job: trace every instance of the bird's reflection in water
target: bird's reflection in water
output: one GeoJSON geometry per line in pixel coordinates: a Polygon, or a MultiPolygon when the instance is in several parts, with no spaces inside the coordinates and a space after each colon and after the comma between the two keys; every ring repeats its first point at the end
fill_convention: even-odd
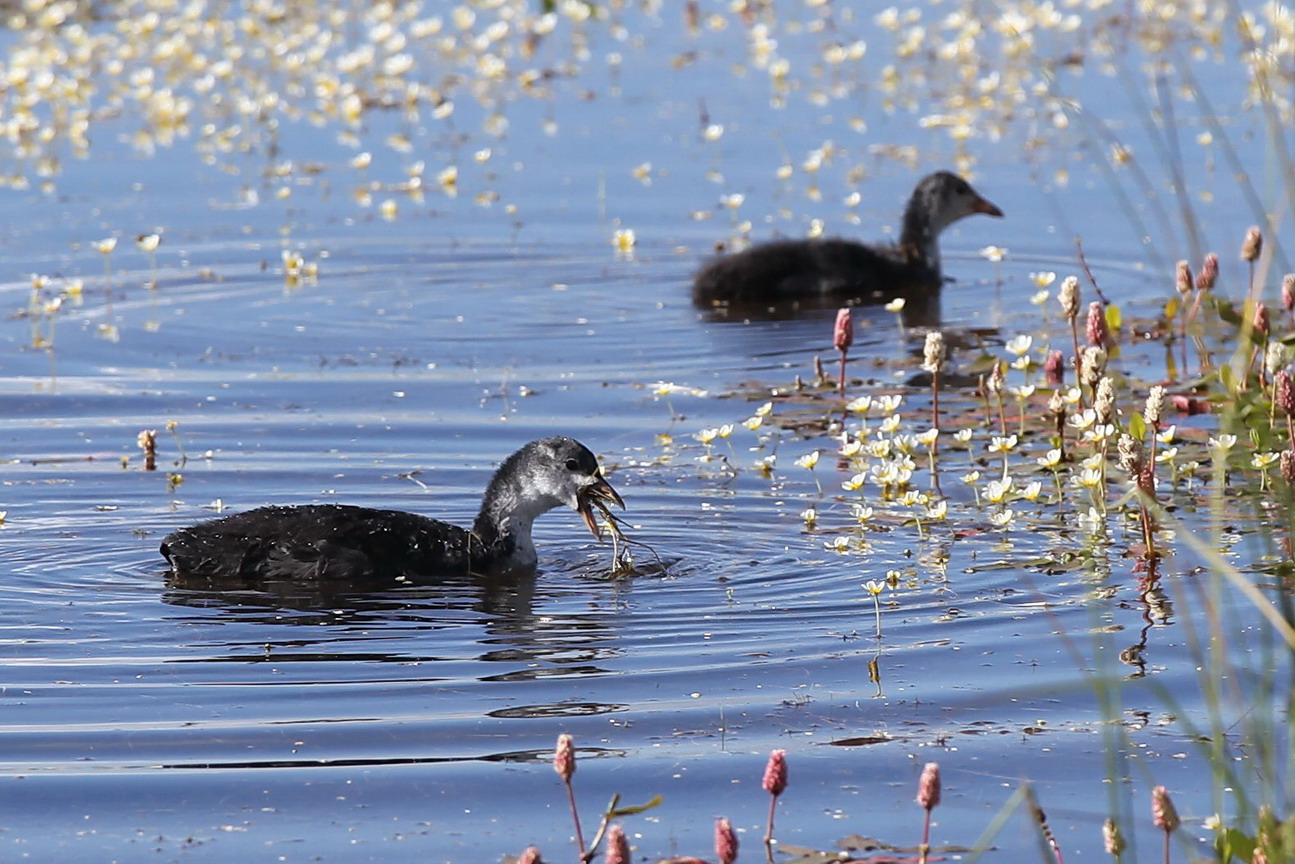
{"type": "MultiPolygon", "coordinates": [[[[174,606],[219,613],[222,622],[302,627],[302,638],[263,640],[245,630],[238,631],[240,638],[219,644],[224,653],[188,660],[192,662],[309,662],[359,660],[400,663],[464,662],[465,657],[436,655],[436,638],[424,638],[429,632],[466,627],[476,627],[475,642],[482,650],[471,660],[511,665],[509,671],[473,676],[482,681],[520,681],[555,676],[610,674],[599,663],[624,651],[615,641],[616,631],[608,625],[609,617],[592,613],[575,615],[545,609],[542,614],[535,612],[536,574],[502,577],[455,576],[432,585],[410,586],[340,584],[311,580],[258,580],[253,586],[240,579],[224,580],[181,578],[167,573],[163,601],[174,606]],[[394,645],[390,653],[375,651],[326,650],[360,641],[394,645]],[[411,635],[433,652],[410,654],[411,635]]],[[[442,640],[461,647],[462,639],[442,640]]]]}
{"type": "Polygon", "coordinates": [[[938,327],[941,323],[941,298],[938,290],[933,292],[929,284],[896,285],[885,295],[852,296],[848,294],[811,294],[793,300],[767,301],[695,301],[705,320],[714,322],[779,321],[812,316],[816,313],[847,307],[879,307],[897,298],[905,301],[902,309],[898,312],[900,323],[905,327],[938,327]]]}

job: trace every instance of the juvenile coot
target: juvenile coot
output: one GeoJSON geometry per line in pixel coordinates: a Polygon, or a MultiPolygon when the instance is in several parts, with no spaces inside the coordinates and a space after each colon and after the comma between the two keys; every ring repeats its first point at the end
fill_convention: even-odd
{"type": "Polygon", "coordinates": [[[396,580],[423,581],[439,576],[468,573],[495,574],[534,568],[538,559],[532,538],[532,521],[549,510],[564,505],[578,511],[596,537],[600,535],[592,508],[594,501],[624,506],[619,494],[601,477],[596,456],[578,441],[564,436],[532,441],[506,459],[490,480],[472,530],[407,512],[341,505],[265,506],[179,530],[164,538],[160,549],[177,577],[264,579],[396,580]]]}
{"type": "Polygon", "coordinates": [[[964,179],[943,170],[924,177],[915,188],[905,210],[899,244],[869,245],[842,239],[781,240],[768,243],[710,261],[694,278],[694,301],[702,306],[811,299],[828,295],[861,302],[886,302],[898,296],[938,294],[943,280],[938,243],[939,234],[952,223],[977,212],[1001,218],[1002,210],[979,195],[964,179]]]}

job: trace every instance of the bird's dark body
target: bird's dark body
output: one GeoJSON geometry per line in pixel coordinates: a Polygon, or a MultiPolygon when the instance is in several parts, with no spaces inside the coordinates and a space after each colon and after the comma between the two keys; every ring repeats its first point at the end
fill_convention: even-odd
{"type": "Polygon", "coordinates": [[[870,246],[854,241],[836,238],[817,240],[782,240],[766,243],[737,254],[716,258],[699,272],[694,281],[694,299],[703,303],[722,299],[738,303],[757,301],[777,302],[826,295],[836,296],[843,302],[853,300],[865,305],[885,302],[907,294],[939,291],[941,275],[901,246],[870,246]]]}
{"type": "Polygon", "coordinates": [[[923,177],[915,186],[904,211],[898,243],[870,245],[847,239],[777,240],[714,259],[704,265],[693,280],[694,303],[708,309],[756,304],[810,303],[830,297],[843,304],[876,304],[899,298],[907,300],[938,300],[943,283],[938,239],[945,227],[976,212],[1001,218],[1003,211],[980,196],[963,178],[944,170],[923,177]]]}
{"type": "Polygon", "coordinates": [[[531,531],[534,518],[563,505],[579,512],[594,535],[599,536],[592,507],[624,503],[602,476],[595,455],[573,438],[555,437],[532,441],[508,457],[490,479],[472,530],[404,511],[331,504],[262,507],[177,530],[164,539],[160,548],[175,577],[253,583],[259,580],[320,580],[372,583],[376,581],[426,583],[454,576],[513,573],[535,568],[537,559],[531,531]]]}
{"type": "Polygon", "coordinates": [[[471,532],[452,524],[406,512],[342,505],[264,506],[179,530],[166,537],[160,549],[177,573],[218,573],[252,580],[267,578],[418,581],[488,569],[488,549],[474,540],[471,532]]]}

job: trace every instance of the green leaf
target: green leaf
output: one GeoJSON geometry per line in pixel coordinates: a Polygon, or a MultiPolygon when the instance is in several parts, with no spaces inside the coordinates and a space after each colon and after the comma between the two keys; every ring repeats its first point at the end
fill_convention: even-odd
{"type": "Polygon", "coordinates": [[[1232,304],[1224,302],[1219,302],[1216,298],[1210,297],[1209,300],[1216,309],[1219,316],[1222,320],[1234,326],[1239,326],[1242,320],[1241,315],[1232,304]]]}
{"type": "Polygon", "coordinates": [[[656,807],[663,803],[663,796],[658,794],[645,803],[640,805],[623,807],[614,807],[608,811],[610,818],[620,817],[637,814],[656,807]]]}
{"type": "Polygon", "coordinates": [[[1219,379],[1226,393],[1234,396],[1236,391],[1235,388],[1236,384],[1234,372],[1229,364],[1224,364],[1219,369],[1219,379]]]}
{"type": "Polygon", "coordinates": [[[1138,441],[1144,440],[1147,430],[1147,424],[1144,417],[1141,413],[1134,413],[1130,419],[1128,432],[1131,437],[1138,441]]]}
{"type": "Polygon", "coordinates": [[[1251,862],[1256,844],[1254,839],[1237,828],[1220,828],[1215,838],[1214,844],[1219,856],[1219,860],[1226,863],[1234,859],[1244,862],[1251,862]]]}
{"type": "Polygon", "coordinates": [[[1112,332],[1118,332],[1122,326],[1122,313],[1117,305],[1112,304],[1105,307],[1104,314],[1108,329],[1112,332]]]}

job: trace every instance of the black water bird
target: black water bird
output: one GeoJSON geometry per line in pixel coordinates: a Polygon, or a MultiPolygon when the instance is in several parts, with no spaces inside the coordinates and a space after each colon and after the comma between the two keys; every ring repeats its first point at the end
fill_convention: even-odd
{"type": "Polygon", "coordinates": [[[872,245],[844,239],[810,239],[773,241],[709,261],[696,275],[693,288],[694,301],[703,308],[731,304],[781,303],[831,298],[836,302],[878,303],[901,297],[922,299],[938,296],[943,282],[938,237],[951,223],[977,213],[1001,218],[1003,212],[976,192],[964,179],[943,170],[920,179],[905,208],[899,243],[872,245]]]}
{"type": "Polygon", "coordinates": [[[619,495],[601,475],[596,456],[578,441],[563,436],[531,441],[506,459],[490,480],[471,531],[413,513],[342,505],[265,506],[175,531],[164,539],[160,549],[176,577],[218,579],[307,579],[359,581],[388,580],[424,583],[449,575],[509,573],[533,569],[538,561],[532,537],[533,520],[555,507],[566,506],[578,511],[595,536],[601,536],[593,510],[594,504],[625,506],[619,495]]]}

